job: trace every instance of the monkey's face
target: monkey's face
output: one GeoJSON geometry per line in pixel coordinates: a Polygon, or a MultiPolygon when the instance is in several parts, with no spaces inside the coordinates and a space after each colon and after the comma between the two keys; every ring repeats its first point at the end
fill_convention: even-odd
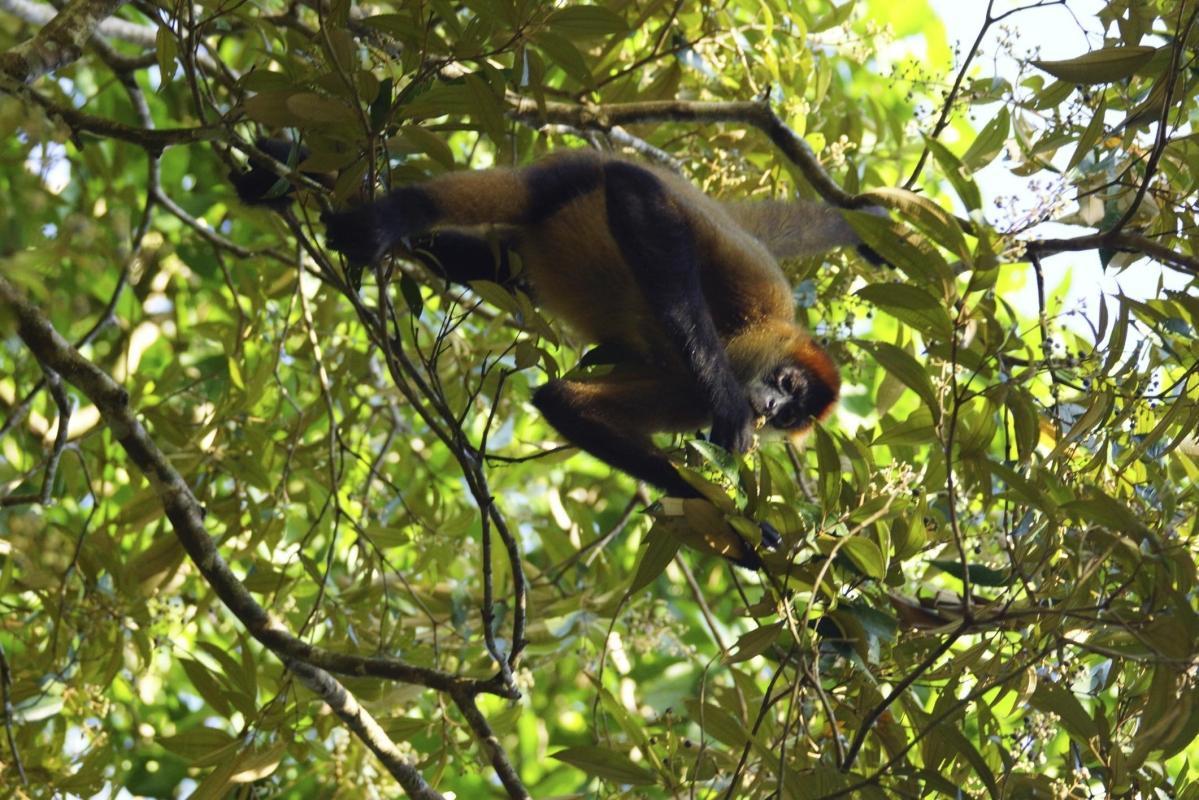
{"type": "Polygon", "coordinates": [[[788,360],[751,382],[747,389],[749,400],[756,415],[765,420],[765,429],[793,435],[802,433],[829,413],[838,396],[839,379],[831,380],[823,362],[816,370],[807,358],[801,360],[788,360]]]}

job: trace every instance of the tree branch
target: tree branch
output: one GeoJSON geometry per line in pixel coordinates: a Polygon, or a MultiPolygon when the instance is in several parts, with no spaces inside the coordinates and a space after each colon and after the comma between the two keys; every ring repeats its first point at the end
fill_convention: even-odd
{"type": "Polygon", "coordinates": [[[710,123],[733,122],[757,128],[797,167],[820,196],[830,204],[845,208],[858,208],[871,205],[866,199],[846,192],[833,181],[808,143],[782,122],[766,100],[729,102],[671,101],[648,101],[586,106],[550,101],[541,106],[535,100],[510,93],[507,97],[512,117],[525,122],[565,124],[582,130],[595,129],[607,132],[616,126],[662,121],[710,123]]]}
{"type": "Polygon", "coordinates": [[[487,756],[509,796],[514,800],[524,800],[530,797],[511,762],[508,758],[482,713],[478,709],[473,695],[450,692],[451,696],[476,737],[481,748],[487,756]]]}
{"type": "Polygon", "coordinates": [[[302,662],[294,660],[286,660],[287,667],[300,682],[323,699],[335,713],[379,759],[412,800],[444,800],[444,796],[429,786],[417,768],[406,759],[373,717],[340,682],[324,671],[302,662]]]}
{"type": "Polygon", "coordinates": [[[1074,252],[1109,247],[1130,252],[1138,252],[1180,270],[1199,276],[1199,258],[1180,253],[1144,235],[1122,231],[1114,235],[1104,232],[1093,233],[1071,238],[1055,238],[1030,241],[1026,242],[1026,252],[1033,255],[1045,256],[1063,252],[1074,252]]]}
{"type": "MultiPolygon", "coordinates": [[[[110,17],[99,22],[95,27],[94,33],[100,36],[116,39],[151,49],[156,46],[157,29],[150,25],[142,25],[115,17],[110,17]]],[[[37,25],[46,25],[52,21],[58,13],[54,6],[30,0],[0,0],[0,10],[7,12],[30,24],[37,25]]],[[[113,4],[119,6],[120,2],[113,4]]]]}
{"type": "Polygon", "coordinates": [[[44,377],[41,382],[50,387],[51,394],[58,410],[55,439],[44,469],[41,490],[36,493],[0,497],[0,507],[32,504],[49,505],[52,498],[53,487],[62,455],[68,443],[68,431],[70,419],[74,409],[73,400],[65,392],[60,376],[50,368],[44,368],[44,377]]]}
{"type": "Polygon", "coordinates": [[[233,573],[204,527],[205,512],[178,471],[158,448],[129,407],[127,392],[103,371],[82,356],[53,327],[46,317],[7,280],[0,276],[0,302],[11,310],[17,320],[18,334],[42,366],[55,371],[86,395],[96,406],[118,442],[150,482],[182,546],[225,606],[240,620],[252,636],[285,661],[300,661],[339,674],[388,678],[441,691],[474,694],[485,692],[512,698],[512,693],[496,678],[480,680],[413,665],[394,658],[361,656],[333,652],[298,639],[262,607],[233,573]]]}
{"type": "MultiPolygon", "coordinates": [[[[42,108],[49,116],[60,119],[71,129],[74,137],[81,133],[132,143],[150,152],[157,153],[169,147],[224,139],[227,135],[222,128],[215,126],[201,126],[186,128],[151,129],[137,127],[82,112],[68,106],[57,103],[46,96],[18,82],[0,80],[0,90],[16,97],[30,101],[42,108]]],[[[4,69],[0,63],[0,74],[4,69]]]]}
{"type": "Polygon", "coordinates": [[[115,12],[122,5],[122,0],[75,0],[67,5],[31,38],[0,55],[0,71],[18,81],[28,83],[74,61],[81,55],[83,47],[96,31],[100,23],[115,12]]]}
{"type": "Polygon", "coordinates": [[[2,716],[7,741],[21,784],[28,787],[28,781],[22,760],[13,731],[13,709],[10,699],[11,681],[11,673],[4,649],[0,645],[0,716],[2,716]]]}

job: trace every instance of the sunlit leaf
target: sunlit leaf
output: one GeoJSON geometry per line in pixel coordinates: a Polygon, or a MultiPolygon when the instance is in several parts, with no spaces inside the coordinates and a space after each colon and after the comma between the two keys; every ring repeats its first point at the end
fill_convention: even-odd
{"type": "Polygon", "coordinates": [[[656,783],[655,775],[636,764],[624,753],[609,748],[596,746],[577,746],[560,750],[551,754],[551,758],[567,763],[591,775],[612,781],[616,783],[637,786],[647,786],[656,783]]]}
{"type": "Polygon", "coordinates": [[[1093,84],[1113,82],[1131,76],[1154,55],[1158,48],[1147,46],[1118,46],[1098,49],[1072,59],[1052,61],[1031,61],[1033,65],[1063,80],[1078,84],[1093,84]]]}

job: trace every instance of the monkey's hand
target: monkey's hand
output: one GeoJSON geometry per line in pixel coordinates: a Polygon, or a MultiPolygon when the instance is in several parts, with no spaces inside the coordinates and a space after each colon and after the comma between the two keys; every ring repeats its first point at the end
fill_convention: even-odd
{"type": "Polygon", "coordinates": [[[347,211],[328,213],[321,217],[326,227],[326,243],[329,248],[341,253],[353,264],[370,264],[375,262],[398,244],[403,237],[402,230],[398,236],[393,234],[401,227],[396,225],[389,196],[379,200],[347,211]]]}
{"type": "Polygon", "coordinates": [[[738,391],[716,405],[713,411],[713,421],[711,426],[710,439],[713,443],[732,453],[743,453],[748,451],[752,443],[756,425],[756,414],[742,390],[738,391]]]}

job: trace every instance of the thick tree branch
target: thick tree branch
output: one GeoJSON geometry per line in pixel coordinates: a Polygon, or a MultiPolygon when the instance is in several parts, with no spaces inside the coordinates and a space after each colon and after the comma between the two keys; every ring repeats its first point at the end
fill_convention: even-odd
{"type": "Polygon", "coordinates": [[[379,759],[412,800],[444,800],[444,796],[430,787],[416,767],[404,757],[370,713],[360,705],[352,693],[328,673],[303,662],[287,660],[287,667],[304,685],[323,699],[337,715],[379,759]]]}
{"type": "MultiPolygon", "coordinates": [[[[599,106],[586,106],[552,101],[540,106],[532,99],[509,93],[508,99],[511,116],[528,124],[547,124],[565,125],[578,130],[612,131],[620,126],[661,121],[712,123],[738,123],[757,128],[767,135],[783,154],[797,166],[819,195],[828,203],[845,208],[860,208],[873,204],[863,196],[847,193],[835,183],[808,144],[783,123],[766,101],[722,102],[660,101],[616,103],[599,106]]],[[[1045,256],[1056,252],[1089,250],[1108,247],[1142,253],[1176,268],[1199,275],[1199,259],[1173,251],[1166,246],[1139,234],[1117,231],[1112,233],[1097,233],[1069,239],[1049,239],[1027,242],[1028,251],[1045,256]]],[[[1036,8],[1056,3],[1040,2],[1020,9],[1036,8]]],[[[965,230],[970,223],[963,221],[965,230]]]]}
{"type": "Polygon", "coordinates": [[[18,81],[28,83],[74,61],[81,55],[83,47],[95,32],[102,21],[113,14],[122,4],[122,0],[75,0],[58,13],[30,39],[0,54],[0,71],[18,81]]]}
{"type": "Polygon", "coordinates": [[[154,153],[175,146],[223,139],[226,135],[222,128],[215,126],[201,126],[185,128],[150,129],[137,127],[82,112],[68,106],[57,103],[41,93],[21,84],[0,80],[0,91],[30,101],[39,106],[51,117],[61,119],[72,131],[75,137],[82,133],[132,143],[154,153]]]}
{"type": "MultiPolygon", "coordinates": [[[[115,17],[110,17],[99,22],[92,31],[100,36],[116,39],[151,49],[156,46],[157,29],[153,26],[139,24],[115,17]]],[[[58,13],[54,6],[30,0],[0,0],[0,10],[11,14],[28,23],[35,25],[46,25],[54,19],[58,13]]],[[[119,2],[112,4],[119,6],[119,2]]]]}
{"type": "Polygon", "coordinates": [[[451,693],[452,698],[474,733],[482,749],[491,763],[510,798],[514,800],[524,800],[530,797],[516,771],[482,713],[478,708],[474,696],[451,693]]]}
{"type": "Polygon", "coordinates": [[[1074,252],[1098,249],[1104,247],[1143,254],[1180,270],[1199,276],[1199,258],[1177,252],[1155,240],[1139,234],[1122,231],[1114,235],[1106,232],[1101,232],[1070,238],[1055,238],[1030,241],[1026,243],[1026,252],[1034,255],[1045,256],[1063,252],[1074,252]]]}
{"type": "Polygon", "coordinates": [[[562,124],[585,130],[592,129],[609,131],[615,126],[664,121],[710,123],[731,122],[755,127],[764,133],[787,158],[797,166],[819,195],[830,204],[845,208],[860,208],[871,204],[863,198],[846,192],[832,180],[807,142],[784,124],[767,101],[714,102],[672,101],[651,101],[607,104],[602,106],[586,106],[557,102],[547,102],[542,106],[532,99],[510,94],[508,98],[511,116],[526,122],[562,124]]]}
{"type": "Polygon", "coordinates": [[[129,407],[127,392],[103,371],[82,356],[10,282],[0,276],[0,302],[9,308],[17,320],[18,333],[42,367],[54,370],[88,397],[96,406],[118,442],[151,483],[180,542],[216,594],[245,627],[249,633],[283,660],[304,662],[334,673],[392,679],[441,691],[474,694],[485,692],[511,697],[511,693],[495,678],[482,680],[449,674],[435,669],[412,665],[395,658],[368,657],[332,652],[298,639],[252,597],[224,560],[204,526],[204,511],[185,481],[155,444],[129,407]]]}

